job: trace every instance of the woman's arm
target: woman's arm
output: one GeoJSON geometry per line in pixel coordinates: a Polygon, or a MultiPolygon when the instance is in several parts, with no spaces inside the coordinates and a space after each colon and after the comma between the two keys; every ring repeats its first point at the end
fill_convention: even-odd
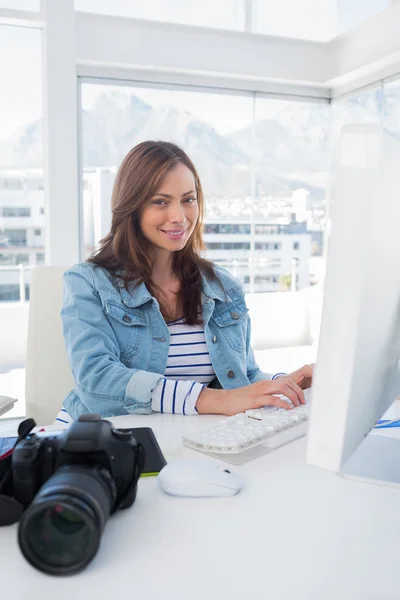
{"type": "Polygon", "coordinates": [[[174,380],[166,378],[162,378],[157,384],[152,393],[152,410],[156,412],[177,414],[190,415],[198,414],[196,407],[196,403],[200,394],[205,386],[198,382],[186,380],[174,380]]]}
{"type": "Polygon", "coordinates": [[[151,413],[151,393],[163,375],[126,367],[120,360],[120,349],[115,334],[104,313],[100,299],[95,287],[92,270],[89,266],[79,265],[66,273],[64,277],[64,303],[61,313],[65,343],[71,368],[80,398],[90,412],[99,412],[99,406],[103,407],[100,412],[105,416],[132,413],[151,413]]]}

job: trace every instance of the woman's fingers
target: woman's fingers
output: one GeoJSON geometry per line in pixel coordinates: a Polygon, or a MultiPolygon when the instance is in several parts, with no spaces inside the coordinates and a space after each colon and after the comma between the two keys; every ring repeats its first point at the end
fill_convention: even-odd
{"type": "MultiPolygon", "coordinates": [[[[268,394],[281,394],[286,396],[290,399],[294,406],[298,406],[301,404],[305,404],[305,399],[303,390],[292,380],[286,377],[283,377],[278,379],[273,382],[274,384],[271,390],[271,385],[268,385],[266,392],[268,394]]],[[[272,382],[268,382],[269,384],[272,382]]]]}
{"type": "Polygon", "coordinates": [[[262,402],[267,406],[275,406],[275,407],[284,409],[289,410],[292,408],[290,404],[286,401],[283,400],[277,396],[271,395],[269,396],[264,396],[261,401],[262,402]]]}
{"type": "MultiPolygon", "coordinates": [[[[305,404],[305,397],[302,388],[293,381],[290,379],[286,379],[285,382],[286,386],[292,390],[296,395],[300,403],[296,404],[292,401],[295,405],[304,404],[305,404]]],[[[286,392],[282,392],[285,394],[286,396],[286,392]]]]}

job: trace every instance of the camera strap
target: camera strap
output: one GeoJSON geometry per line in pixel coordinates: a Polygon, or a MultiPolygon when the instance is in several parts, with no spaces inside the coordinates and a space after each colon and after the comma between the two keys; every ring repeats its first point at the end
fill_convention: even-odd
{"type": "MultiPolygon", "coordinates": [[[[0,461],[0,526],[10,525],[19,521],[23,511],[23,506],[13,497],[12,474],[12,453],[0,461]]],[[[32,419],[26,419],[18,426],[18,438],[14,446],[14,447],[31,432],[36,425],[35,421],[32,419]]]]}

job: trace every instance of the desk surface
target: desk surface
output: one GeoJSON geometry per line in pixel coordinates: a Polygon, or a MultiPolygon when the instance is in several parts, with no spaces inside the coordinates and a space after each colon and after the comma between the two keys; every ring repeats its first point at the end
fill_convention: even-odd
{"type": "MultiPolygon", "coordinates": [[[[146,600],[245,600],[249,598],[312,600],[384,600],[400,598],[400,586],[398,574],[400,547],[400,490],[392,488],[346,480],[335,475],[305,465],[305,441],[304,437],[234,469],[244,476],[246,483],[240,494],[232,498],[190,499],[166,496],[162,493],[155,478],[145,478],[140,481],[137,500],[132,508],[120,512],[109,519],[103,535],[100,549],[95,559],[83,573],[62,579],[43,575],[28,564],[19,551],[16,526],[0,529],[1,587],[2,595],[18,600],[38,597],[42,600],[109,600],[119,595],[146,600]]],[[[111,420],[118,426],[152,426],[168,461],[181,456],[214,459],[181,446],[181,434],[197,427],[219,419],[211,416],[190,417],[154,415],[119,417],[111,420]]]]}

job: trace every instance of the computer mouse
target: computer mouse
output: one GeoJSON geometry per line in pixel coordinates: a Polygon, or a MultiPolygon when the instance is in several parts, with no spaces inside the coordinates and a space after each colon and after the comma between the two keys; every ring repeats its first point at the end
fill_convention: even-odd
{"type": "Polygon", "coordinates": [[[243,478],[229,469],[220,466],[211,461],[192,459],[182,459],[169,462],[160,472],[158,476],[158,481],[161,488],[165,493],[175,496],[194,497],[223,497],[235,495],[239,492],[243,485],[243,478]]]}

